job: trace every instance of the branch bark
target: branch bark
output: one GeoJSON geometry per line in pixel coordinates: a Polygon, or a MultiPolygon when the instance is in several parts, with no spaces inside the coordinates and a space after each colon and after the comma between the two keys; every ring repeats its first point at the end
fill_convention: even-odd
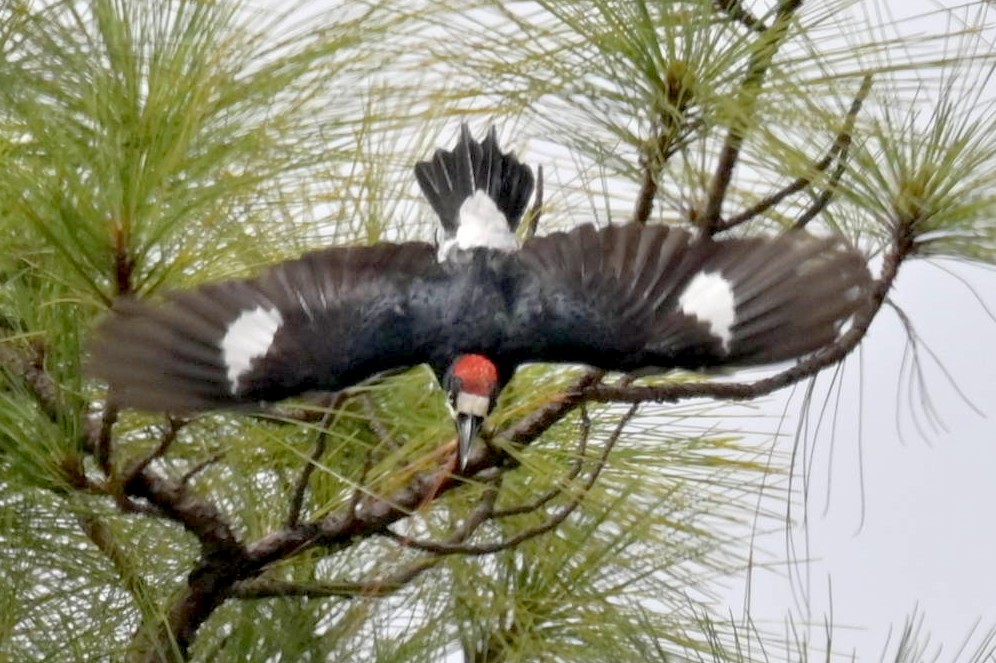
{"type": "Polygon", "coordinates": [[[740,87],[739,106],[743,109],[742,114],[734,118],[723,145],[710,188],[705,211],[701,220],[703,230],[708,234],[714,234],[720,222],[722,208],[749,124],[763,80],[788,30],[788,26],[795,12],[802,4],[802,0],[783,0],[779,5],[774,23],[760,35],[758,47],[748,63],[745,77],[740,87]]]}
{"type": "Polygon", "coordinates": [[[829,202],[834,188],[844,173],[856,118],[870,90],[872,80],[870,76],[865,76],[859,89],[852,102],[845,119],[844,125],[824,157],[811,166],[812,175],[807,174],[796,179],[786,186],[761,200],[741,213],[717,222],[715,232],[724,232],[747,222],[777,205],[793,194],[801,192],[813,182],[814,175],[826,171],[836,160],[837,166],[819,200],[796,221],[795,228],[802,228],[813,218],[824,209],[829,202]]]}

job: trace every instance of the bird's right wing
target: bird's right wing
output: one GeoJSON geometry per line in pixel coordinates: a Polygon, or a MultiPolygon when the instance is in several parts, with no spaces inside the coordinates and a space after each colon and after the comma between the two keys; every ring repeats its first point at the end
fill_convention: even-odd
{"type": "Polygon", "coordinates": [[[797,231],[773,238],[727,239],[698,239],[681,228],[632,224],[597,230],[590,225],[528,241],[519,254],[525,273],[523,290],[515,313],[507,350],[518,361],[555,361],[585,363],[618,370],[760,364],[801,357],[835,340],[846,321],[866,302],[871,281],[863,256],[839,239],[819,239],[797,231]]]}
{"type": "Polygon", "coordinates": [[[257,278],[207,285],[195,290],[170,293],[159,305],[127,298],[116,303],[110,316],[98,327],[89,372],[110,384],[112,396],[119,404],[140,409],[178,413],[275,401],[312,390],[338,390],[382,371],[416,365],[426,360],[413,344],[412,322],[432,316],[419,309],[419,294],[443,277],[432,245],[422,243],[380,244],[371,246],[330,248],[273,266],[257,278]]]}

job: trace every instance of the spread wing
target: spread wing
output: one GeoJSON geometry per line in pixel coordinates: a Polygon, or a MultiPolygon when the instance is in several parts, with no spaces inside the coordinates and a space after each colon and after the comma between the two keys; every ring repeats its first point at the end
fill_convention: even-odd
{"type": "Polygon", "coordinates": [[[863,256],[838,239],[818,239],[799,232],[772,238],[699,240],[683,229],[632,224],[597,230],[590,225],[528,241],[518,256],[526,273],[506,349],[518,361],[558,361],[583,363],[618,370],[760,364],[796,358],[812,352],[836,339],[843,324],[865,303],[871,282],[863,256]]]}
{"type": "Polygon", "coordinates": [[[444,277],[431,245],[422,243],[328,248],[273,267],[256,279],[231,281],[170,294],[159,305],[133,300],[120,300],[97,331],[89,370],[109,383],[114,397],[122,406],[177,413],[277,400],[312,390],[334,390],[349,386],[381,371],[415,365],[426,360],[413,344],[412,323],[430,316],[419,309],[419,293],[444,277]]]}

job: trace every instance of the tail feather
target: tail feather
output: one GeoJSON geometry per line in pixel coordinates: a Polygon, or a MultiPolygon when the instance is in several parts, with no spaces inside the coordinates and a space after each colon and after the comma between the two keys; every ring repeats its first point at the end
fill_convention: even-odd
{"type": "Polygon", "coordinates": [[[521,219],[533,190],[534,181],[531,169],[517,160],[513,153],[501,152],[493,126],[482,143],[474,140],[467,125],[463,124],[458,142],[452,150],[437,150],[430,160],[417,163],[414,170],[420,188],[439,218],[444,229],[449,236],[455,234],[460,224],[460,211],[463,203],[478,191],[485,192],[504,216],[511,231],[515,231],[521,219]]]}

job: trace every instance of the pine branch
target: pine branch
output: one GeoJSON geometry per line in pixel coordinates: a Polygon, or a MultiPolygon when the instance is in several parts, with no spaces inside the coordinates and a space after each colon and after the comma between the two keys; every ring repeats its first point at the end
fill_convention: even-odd
{"type": "Polygon", "coordinates": [[[199,462],[186,472],[180,479],[180,483],[184,485],[188,484],[195,476],[210,466],[220,461],[224,456],[224,452],[220,451],[199,462]]]}
{"type": "Polygon", "coordinates": [[[697,383],[676,383],[646,387],[593,385],[585,390],[585,398],[590,401],[635,403],[650,402],[676,402],[687,399],[708,397],[726,400],[747,400],[757,398],[816,375],[822,369],[842,361],[863,339],[893,284],[903,261],[911,255],[914,247],[910,233],[897,230],[891,248],[886,254],[880,275],[871,288],[866,306],[855,315],[852,326],[833,343],[781,373],[754,382],[734,383],[701,382],[697,383]]]}
{"type": "Polygon", "coordinates": [[[569,517],[580,505],[603,471],[609,455],[620,437],[625,427],[637,412],[640,403],[634,403],[626,414],[621,418],[612,434],[606,440],[603,450],[587,480],[583,484],[577,494],[563,507],[551,515],[541,524],[523,531],[505,540],[483,544],[471,545],[413,539],[399,535],[387,529],[384,533],[405,547],[409,547],[441,555],[461,554],[466,555],[486,555],[514,548],[529,540],[553,531],[569,517]]]}
{"type": "Polygon", "coordinates": [[[687,121],[687,111],[694,99],[694,90],[688,76],[686,64],[679,59],[670,63],[665,73],[664,83],[666,102],[654,111],[652,135],[640,156],[640,163],[642,170],[642,180],[635,204],[632,219],[634,223],[643,224],[647,223],[653,210],[653,205],[659,186],[659,180],[668,161],[681,143],[681,139],[694,132],[701,124],[701,120],[687,121]]]}
{"type": "Polygon", "coordinates": [[[291,502],[286,523],[286,527],[294,527],[299,521],[307,488],[315,468],[327,449],[328,426],[331,422],[331,412],[328,412],[322,419],[312,452],[299,477],[292,495],[291,502]]]}
{"type": "Polygon", "coordinates": [[[775,22],[760,35],[757,48],[751,57],[737,97],[743,110],[742,115],[735,118],[727,134],[710,187],[705,211],[701,219],[702,227],[707,234],[714,234],[720,222],[722,208],[733,174],[763,80],[782,42],[788,33],[788,25],[797,9],[802,5],[802,0],[782,0],[777,10],[775,22]]]}
{"type": "MultiPolygon", "coordinates": [[[[179,431],[187,422],[184,420],[177,419],[170,417],[157,446],[154,450],[134,463],[123,476],[121,483],[125,485],[129,483],[137,476],[148,468],[152,461],[163,457],[175,441],[179,431]]],[[[102,438],[104,437],[103,430],[105,427],[109,429],[110,426],[102,426],[102,438]]],[[[106,436],[109,440],[109,434],[106,436]]]]}
{"type": "Polygon", "coordinates": [[[111,460],[113,451],[113,443],[112,432],[119,415],[119,408],[109,399],[99,419],[99,425],[95,441],[90,445],[96,458],[98,464],[106,477],[110,478],[114,474],[111,460]]]}
{"type": "Polygon", "coordinates": [[[46,371],[40,359],[44,355],[40,349],[33,356],[29,353],[6,344],[0,339],[0,364],[14,379],[19,378],[28,390],[43,414],[51,421],[59,421],[61,407],[59,387],[46,371]]]}
{"type": "Polygon", "coordinates": [[[732,19],[742,24],[748,29],[759,34],[763,34],[769,29],[767,25],[746,8],[740,0],[714,0],[714,6],[725,13],[732,19]]]}
{"type": "Polygon", "coordinates": [[[872,76],[865,76],[859,89],[852,102],[845,119],[844,125],[824,157],[810,167],[811,173],[798,178],[780,190],[764,198],[746,210],[725,220],[720,220],[716,225],[716,233],[727,231],[744,223],[769,210],[790,196],[803,190],[812,183],[815,175],[823,172],[836,161],[837,166],[821,196],[822,202],[808,209],[795,224],[795,228],[801,228],[824,209],[829,202],[834,188],[846,169],[846,160],[852,140],[853,130],[856,118],[871,88],[872,76]]]}
{"type": "Polygon", "coordinates": [[[587,444],[589,439],[591,422],[586,406],[583,402],[580,407],[581,411],[581,425],[580,429],[577,454],[567,475],[553,488],[529,503],[508,508],[492,510],[491,518],[496,519],[529,513],[537,511],[564,492],[565,487],[576,479],[583,468],[587,444]]]}
{"type": "Polygon", "coordinates": [[[329,597],[358,598],[384,597],[401,590],[424,572],[438,565],[442,558],[437,556],[427,556],[384,578],[356,582],[352,581],[317,583],[299,583],[261,578],[236,582],[231,591],[231,598],[250,600],[288,597],[323,598],[329,597]]]}

